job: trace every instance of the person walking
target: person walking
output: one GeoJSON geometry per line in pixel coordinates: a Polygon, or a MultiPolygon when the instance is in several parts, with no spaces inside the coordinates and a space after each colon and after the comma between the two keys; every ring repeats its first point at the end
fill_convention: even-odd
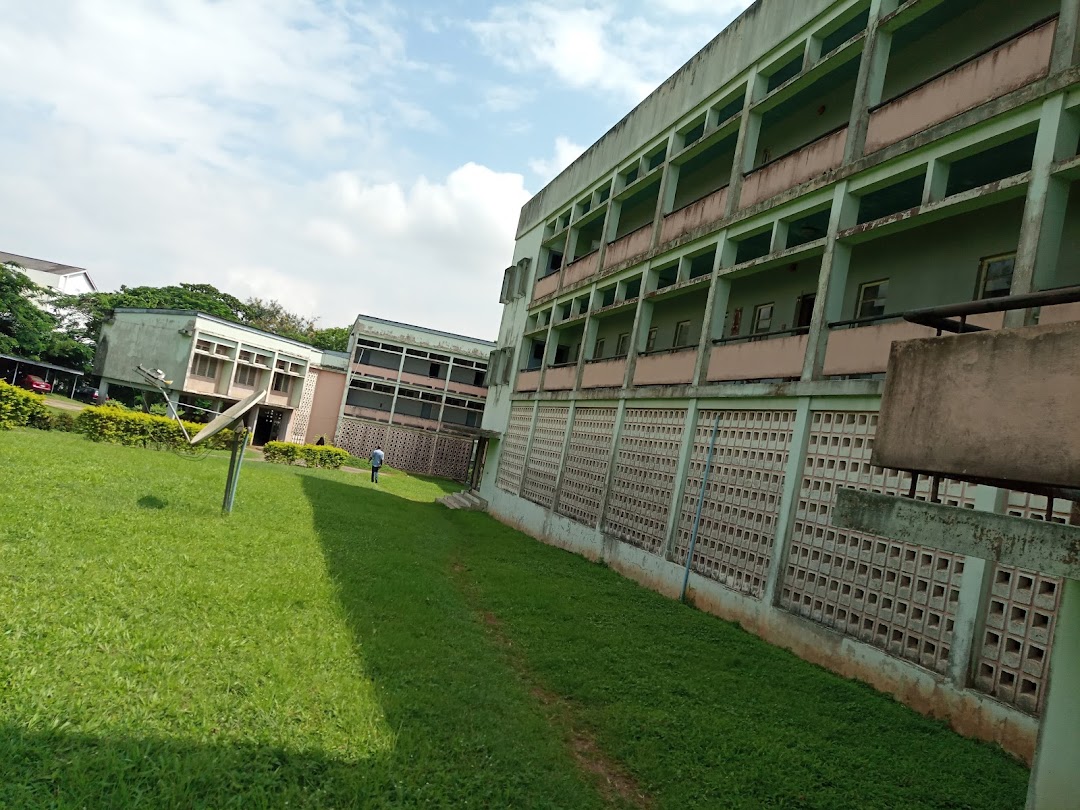
{"type": "Polygon", "coordinates": [[[384,461],[385,455],[383,450],[378,445],[372,453],[370,458],[371,470],[371,481],[374,483],[378,483],[379,471],[384,461]]]}

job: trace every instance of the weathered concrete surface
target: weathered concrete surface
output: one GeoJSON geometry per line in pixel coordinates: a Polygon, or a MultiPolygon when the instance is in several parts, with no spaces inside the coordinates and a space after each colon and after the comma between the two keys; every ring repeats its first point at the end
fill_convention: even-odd
{"type": "Polygon", "coordinates": [[[698,350],[694,348],[643,355],[639,355],[634,373],[634,385],[687,384],[693,382],[698,350]]]}
{"type": "Polygon", "coordinates": [[[831,133],[792,153],[754,171],[746,176],[738,204],[740,208],[745,208],[816,177],[840,165],[843,161],[847,132],[846,128],[831,133]]]}
{"type": "Polygon", "coordinates": [[[797,335],[760,340],[718,345],[711,349],[708,365],[707,380],[714,381],[751,379],[798,378],[801,372],[807,344],[807,335],[797,335]]]}
{"type": "Polygon", "coordinates": [[[535,391],[539,389],[541,371],[537,370],[532,371],[520,371],[517,376],[515,391],[535,391]]]}
{"type": "Polygon", "coordinates": [[[604,388],[611,387],[622,388],[625,376],[627,359],[621,358],[588,362],[584,365],[581,388],[604,388]]]}
{"type": "Polygon", "coordinates": [[[832,517],[832,525],[995,562],[1048,575],[1080,579],[1080,528],[1051,522],[1039,521],[850,489],[840,489],[832,517]]]}
{"type": "Polygon", "coordinates": [[[943,76],[911,91],[874,111],[870,118],[865,148],[867,152],[874,152],[1032,82],[1047,75],[1056,26],[1052,20],[1039,28],[1019,37],[943,76]]]}
{"type": "Polygon", "coordinates": [[[621,262],[644,253],[648,251],[651,245],[653,223],[650,223],[622,237],[608,245],[604,255],[604,267],[609,268],[621,262]]]}
{"type": "Polygon", "coordinates": [[[872,461],[877,466],[949,475],[1006,480],[1062,487],[1077,487],[1080,475],[1080,324],[1065,323],[893,343],[872,461]]]}
{"type": "Polygon", "coordinates": [[[576,376],[576,365],[563,365],[565,366],[549,367],[546,371],[543,384],[545,390],[568,390],[574,388],[576,376]]]}
{"type": "Polygon", "coordinates": [[[326,369],[321,369],[316,372],[318,376],[304,440],[307,443],[314,443],[320,435],[332,441],[335,436],[341,403],[347,380],[346,374],[326,369]]]}
{"type": "MultiPolygon", "coordinates": [[[[981,693],[958,688],[945,678],[813,622],[728,589],[713,581],[691,572],[687,600],[701,610],[736,623],[770,643],[790,650],[800,657],[843,676],[866,682],[927,716],[945,720],[959,734],[996,743],[1028,764],[1032,761],[1039,722],[981,693]]],[[[545,543],[605,564],[631,580],[673,599],[680,594],[684,568],[548,511],[537,505],[493,487],[484,493],[490,502],[489,513],[502,522],[545,543]]]]}
{"type": "Polygon", "coordinates": [[[567,288],[584,280],[595,274],[599,268],[599,251],[594,251],[578,259],[566,267],[563,272],[562,287],[567,288]]]}
{"type": "Polygon", "coordinates": [[[720,220],[724,217],[726,211],[728,188],[724,187],[669,214],[664,218],[661,228],[660,242],[665,243],[701,226],[720,220]]]}
{"type": "Polygon", "coordinates": [[[934,331],[929,328],[901,321],[832,331],[829,334],[823,369],[824,376],[885,372],[887,368],[892,343],[897,340],[905,340],[933,336],[934,331]]]}
{"type": "Polygon", "coordinates": [[[560,272],[555,272],[537,281],[533,293],[532,299],[534,302],[557,291],[559,287],[560,272]]]}

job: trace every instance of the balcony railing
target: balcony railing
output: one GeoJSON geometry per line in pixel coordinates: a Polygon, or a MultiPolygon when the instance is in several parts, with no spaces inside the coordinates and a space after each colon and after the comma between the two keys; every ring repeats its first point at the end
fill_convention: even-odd
{"type": "Polygon", "coordinates": [[[798,379],[801,375],[807,344],[807,328],[798,328],[770,333],[732,337],[715,341],[710,353],[707,380],[711,382],[740,381],[762,379],[798,379]]]}
{"type": "Polygon", "coordinates": [[[532,300],[535,301],[551,294],[557,291],[559,284],[560,271],[556,271],[538,280],[535,285],[532,300]]]}
{"type": "Polygon", "coordinates": [[[623,356],[589,361],[584,365],[581,388],[621,388],[625,377],[627,358],[623,356]]]}
{"type": "Polygon", "coordinates": [[[452,380],[448,383],[447,390],[451,392],[471,395],[479,397],[486,397],[487,393],[487,388],[483,386],[477,386],[452,380]]]}
{"type": "Polygon", "coordinates": [[[446,382],[442,378],[402,371],[401,376],[401,382],[438,391],[442,391],[446,382]]]}
{"type": "Polygon", "coordinates": [[[543,387],[545,391],[564,390],[570,390],[574,388],[576,373],[576,362],[549,366],[546,372],[544,379],[543,387]]]}
{"type": "Polygon", "coordinates": [[[649,223],[608,244],[604,259],[604,268],[610,267],[628,259],[646,252],[651,247],[652,229],[652,223],[649,223]]]}
{"type": "Polygon", "coordinates": [[[357,418],[369,419],[382,422],[387,422],[390,416],[389,411],[346,404],[344,408],[345,415],[357,418]]]}
{"type": "Polygon", "coordinates": [[[438,420],[399,413],[395,413],[393,419],[393,423],[398,425],[421,428],[427,430],[435,431],[439,430],[440,424],[438,420]]]}
{"type": "Polygon", "coordinates": [[[843,126],[790,153],[760,167],[747,174],[744,180],[739,205],[744,208],[799,185],[841,165],[843,159],[848,127],[843,126]]]}
{"type": "Polygon", "coordinates": [[[539,388],[541,372],[539,369],[524,369],[518,372],[515,388],[517,392],[528,392],[537,391],[539,388]]]}
{"type": "Polygon", "coordinates": [[[876,151],[1026,85],[1047,75],[1058,20],[1052,18],[981,54],[975,56],[874,109],[870,117],[865,148],[866,153],[876,151]]]}
{"type": "Polygon", "coordinates": [[[599,251],[595,250],[571,263],[565,269],[562,286],[567,287],[571,286],[588,278],[596,273],[599,268],[599,251]]]}
{"type": "Polygon", "coordinates": [[[724,217],[728,196],[728,190],[726,186],[665,216],[661,229],[661,242],[669,241],[709,223],[719,220],[724,217]]]}
{"type": "Polygon", "coordinates": [[[374,377],[391,381],[397,380],[398,371],[397,367],[392,369],[364,363],[358,363],[354,362],[351,367],[355,373],[370,377],[374,377]]]}
{"type": "Polygon", "coordinates": [[[697,356],[697,347],[685,347],[675,349],[639,354],[636,363],[633,382],[634,386],[685,384],[693,383],[697,356]]]}

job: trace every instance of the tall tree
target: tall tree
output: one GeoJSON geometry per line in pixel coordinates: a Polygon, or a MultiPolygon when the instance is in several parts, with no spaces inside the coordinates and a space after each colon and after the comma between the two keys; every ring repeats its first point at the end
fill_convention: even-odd
{"type": "Polygon", "coordinates": [[[10,354],[36,360],[42,359],[53,344],[57,320],[37,304],[48,300],[47,291],[35,284],[15,265],[0,264],[0,353],[10,354]]]}
{"type": "Polygon", "coordinates": [[[290,312],[281,304],[275,300],[268,300],[255,297],[246,300],[243,305],[245,310],[241,319],[245,324],[286,337],[306,342],[310,341],[315,331],[315,320],[290,312]]]}
{"type": "Polygon", "coordinates": [[[349,327],[330,327],[315,330],[310,338],[310,343],[317,348],[326,350],[344,352],[348,350],[350,331],[349,327]]]}

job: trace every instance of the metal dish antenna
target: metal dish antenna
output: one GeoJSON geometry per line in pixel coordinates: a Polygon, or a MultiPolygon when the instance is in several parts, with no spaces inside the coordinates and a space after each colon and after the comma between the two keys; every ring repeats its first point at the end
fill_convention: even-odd
{"type": "Polygon", "coordinates": [[[147,369],[140,365],[136,369],[137,373],[165,397],[170,416],[176,420],[190,448],[205,447],[206,441],[226,429],[232,428],[234,432],[225,491],[222,507],[224,513],[231,513],[234,503],[244,453],[250,433],[250,422],[253,409],[263,401],[267,394],[267,387],[255,392],[218,415],[194,436],[190,436],[169,395],[168,387],[171,383],[160,369],[147,369]]]}

